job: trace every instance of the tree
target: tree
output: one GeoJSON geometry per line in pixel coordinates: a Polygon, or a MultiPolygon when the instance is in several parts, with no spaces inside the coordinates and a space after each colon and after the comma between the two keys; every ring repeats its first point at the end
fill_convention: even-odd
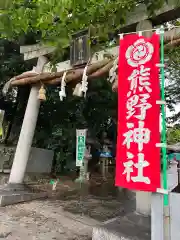
{"type": "MultiPolygon", "coordinates": [[[[117,95],[114,93],[112,93],[111,86],[106,79],[100,79],[97,81],[91,81],[89,84],[89,89],[86,98],[81,98],[73,96],[71,90],[67,88],[67,96],[62,103],[60,100],[57,87],[52,86],[47,89],[47,101],[41,105],[40,113],[34,139],[34,146],[39,147],[53,149],[56,154],[56,171],[60,170],[62,166],[62,162],[65,166],[66,163],[72,167],[75,163],[76,135],[76,129],[88,128],[90,132],[93,139],[99,139],[102,131],[108,131],[108,130],[113,113],[113,111],[117,112],[117,95]]],[[[116,128],[113,130],[116,131],[116,128]]]]}
{"type": "Polygon", "coordinates": [[[5,37],[18,40],[23,38],[24,34],[28,34],[33,33],[36,37],[36,41],[43,41],[49,44],[54,44],[58,48],[59,52],[68,46],[72,33],[83,29],[89,27],[91,28],[91,34],[93,35],[92,42],[100,43],[103,42],[104,45],[106,40],[113,37],[117,32],[122,24],[124,23],[126,15],[139,3],[145,3],[150,11],[160,8],[161,6],[167,0],[87,0],[45,0],[47,1],[39,0],[9,0],[5,2],[4,11],[2,10],[0,25],[0,33],[5,37]]]}
{"type": "MultiPolygon", "coordinates": [[[[174,109],[176,105],[180,103],[180,56],[180,47],[176,47],[169,49],[166,53],[166,62],[167,66],[166,73],[167,82],[166,91],[166,100],[169,108],[172,112],[174,109]]],[[[174,112],[173,117],[169,118],[169,122],[173,123],[179,120],[180,115],[180,111],[175,112],[177,113],[174,112]]],[[[173,24],[177,26],[180,26],[180,21],[178,18],[173,24]]]]}
{"type": "Polygon", "coordinates": [[[178,125],[173,126],[175,127],[168,128],[167,133],[167,143],[169,144],[173,144],[180,143],[180,126],[178,125]]]}
{"type": "MultiPolygon", "coordinates": [[[[24,62],[22,57],[20,54],[18,45],[14,43],[4,39],[0,39],[0,69],[1,77],[0,86],[1,90],[2,88],[7,81],[14,76],[28,70],[32,66],[32,62],[24,62]]],[[[19,132],[25,108],[25,105],[27,101],[28,93],[27,95],[29,89],[25,90],[23,86],[23,88],[15,89],[5,97],[2,95],[2,91],[0,91],[0,109],[6,110],[5,111],[5,115],[9,131],[7,133],[7,137],[9,136],[11,127],[13,123],[14,127],[18,125],[18,130],[19,132]],[[18,114],[15,113],[18,108],[18,114]]],[[[18,131],[17,133],[14,137],[15,137],[17,141],[18,136],[18,131]]]]}
{"type": "MultiPolygon", "coordinates": [[[[167,55],[168,61],[168,73],[167,77],[168,79],[167,96],[168,105],[171,110],[178,104],[180,103],[180,67],[179,69],[180,63],[180,47],[176,47],[176,48],[171,49],[167,55]]],[[[180,116],[180,111],[177,112],[173,114],[175,115],[171,118],[170,119],[171,122],[174,122],[178,120],[180,116]]]]}
{"type": "Polygon", "coordinates": [[[19,74],[20,74],[24,71],[31,68],[32,64],[32,61],[28,62],[24,62],[22,55],[20,55],[20,49],[18,44],[14,42],[11,42],[5,39],[0,39],[0,64],[1,82],[1,86],[11,78],[16,75],[19,74]]]}

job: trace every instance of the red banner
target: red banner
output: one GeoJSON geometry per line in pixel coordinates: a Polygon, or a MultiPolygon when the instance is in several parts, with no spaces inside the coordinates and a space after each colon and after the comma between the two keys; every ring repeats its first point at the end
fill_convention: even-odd
{"type": "Polygon", "coordinates": [[[156,143],[160,143],[160,127],[159,123],[160,115],[160,106],[155,102],[160,99],[160,96],[159,68],[157,66],[160,60],[159,53],[159,35],[155,34],[150,38],[146,38],[135,34],[133,35],[126,35],[120,42],[118,81],[118,134],[117,145],[116,168],[116,185],[126,188],[154,192],[158,188],[160,188],[160,167],[161,163],[160,156],[160,148],[156,147],[156,143]]]}

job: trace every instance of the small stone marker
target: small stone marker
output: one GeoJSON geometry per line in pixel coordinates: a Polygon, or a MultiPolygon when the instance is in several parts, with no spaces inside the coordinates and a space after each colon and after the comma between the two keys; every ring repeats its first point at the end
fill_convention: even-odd
{"type": "Polygon", "coordinates": [[[59,179],[55,180],[51,179],[50,182],[50,183],[52,186],[52,191],[55,191],[57,186],[57,184],[59,181],[59,179]]]}

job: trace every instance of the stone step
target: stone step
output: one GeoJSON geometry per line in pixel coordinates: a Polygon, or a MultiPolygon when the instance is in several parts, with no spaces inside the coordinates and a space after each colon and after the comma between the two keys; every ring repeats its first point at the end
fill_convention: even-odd
{"type": "Polygon", "coordinates": [[[39,193],[20,192],[13,193],[11,192],[1,192],[0,190],[0,206],[3,207],[9,205],[25,202],[34,200],[39,199],[46,198],[47,196],[47,194],[43,192],[39,193]]]}
{"type": "Polygon", "coordinates": [[[48,197],[46,192],[34,191],[29,186],[22,184],[8,184],[4,185],[0,185],[0,206],[2,207],[13,204],[29,201],[39,199],[48,197]]]}
{"type": "Polygon", "coordinates": [[[134,212],[124,216],[115,218],[106,222],[99,226],[93,228],[93,233],[92,240],[149,240],[151,239],[150,228],[150,217],[143,216],[134,212]]]}

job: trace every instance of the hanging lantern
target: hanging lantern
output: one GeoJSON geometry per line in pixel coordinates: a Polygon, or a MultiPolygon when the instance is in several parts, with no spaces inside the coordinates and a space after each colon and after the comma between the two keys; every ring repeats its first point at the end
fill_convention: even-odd
{"type": "Polygon", "coordinates": [[[40,101],[46,101],[46,91],[43,85],[42,85],[39,91],[38,98],[40,101]]]}

